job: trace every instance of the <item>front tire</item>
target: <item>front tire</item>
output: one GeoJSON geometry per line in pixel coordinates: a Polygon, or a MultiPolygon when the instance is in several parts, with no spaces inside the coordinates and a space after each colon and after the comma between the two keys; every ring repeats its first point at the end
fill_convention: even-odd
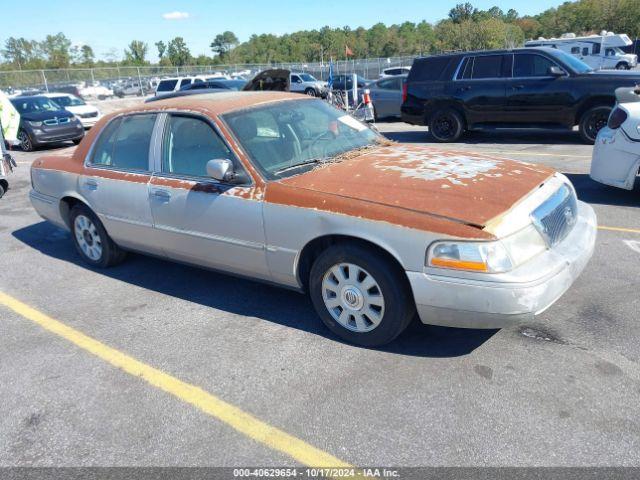
{"type": "Polygon", "coordinates": [[[305,93],[305,95],[312,97],[316,97],[318,96],[316,90],[312,88],[307,88],[304,93],[305,93]]]}
{"type": "Polygon", "coordinates": [[[35,144],[30,135],[24,130],[20,130],[18,133],[17,138],[19,140],[21,149],[25,152],[32,152],[35,148],[35,144]]]}
{"type": "Polygon", "coordinates": [[[616,65],[616,70],[630,70],[631,68],[629,64],[624,62],[621,62],[616,65]]]}
{"type": "Polygon", "coordinates": [[[448,142],[456,142],[461,138],[465,131],[465,123],[461,114],[450,108],[445,108],[437,111],[429,118],[429,130],[436,141],[441,143],[448,142]]]}
{"type": "Polygon", "coordinates": [[[355,244],[344,244],[330,247],[320,254],[312,266],[309,281],[310,295],[316,311],[326,326],[334,333],[347,342],[369,347],[381,346],[390,342],[403,332],[415,315],[415,305],[407,279],[399,267],[376,252],[355,244]]]}
{"type": "Polygon", "coordinates": [[[609,115],[611,112],[611,107],[607,106],[597,106],[589,109],[581,115],[579,126],[579,132],[583,141],[588,144],[594,144],[598,133],[607,123],[609,115]]]}
{"type": "Polygon", "coordinates": [[[110,267],[122,262],[126,256],[126,252],[119,248],[108,235],[102,224],[95,214],[87,207],[83,205],[75,205],[70,212],[70,225],[72,233],[72,238],[75,246],[82,259],[91,266],[99,268],[105,268],[110,267]]]}

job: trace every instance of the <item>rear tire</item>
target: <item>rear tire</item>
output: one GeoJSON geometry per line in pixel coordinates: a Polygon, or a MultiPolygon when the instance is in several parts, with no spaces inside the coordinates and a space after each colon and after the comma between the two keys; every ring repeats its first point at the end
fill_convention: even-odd
{"type": "Polygon", "coordinates": [[[326,326],[334,333],[347,342],[369,347],[381,346],[392,341],[406,329],[415,314],[415,305],[406,276],[398,266],[373,250],[353,244],[333,245],[320,254],[312,266],[309,279],[309,292],[316,311],[326,326]]]}
{"type": "Polygon", "coordinates": [[[431,115],[429,122],[429,130],[436,141],[441,143],[448,142],[456,142],[461,138],[465,131],[465,123],[461,114],[450,108],[442,108],[431,115]]]}
{"type": "Polygon", "coordinates": [[[69,221],[73,242],[82,259],[88,264],[94,267],[101,268],[107,268],[118,264],[122,262],[126,256],[126,252],[116,245],[107,233],[99,219],[89,208],[82,204],[78,204],[72,208],[69,217],[69,221]]]}
{"type": "Polygon", "coordinates": [[[609,115],[612,109],[610,106],[595,106],[584,112],[580,119],[579,130],[580,135],[583,141],[588,144],[594,144],[599,130],[604,127],[607,123],[609,115]]]}

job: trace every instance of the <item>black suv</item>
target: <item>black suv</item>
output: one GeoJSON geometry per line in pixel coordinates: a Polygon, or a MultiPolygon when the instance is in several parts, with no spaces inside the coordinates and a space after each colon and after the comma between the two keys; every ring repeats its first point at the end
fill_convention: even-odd
{"type": "Polygon", "coordinates": [[[578,124],[581,138],[588,143],[594,143],[597,133],[606,123],[612,107],[615,103],[615,88],[640,84],[640,75],[635,72],[611,71],[595,71],[575,57],[553,48],[528,48],[522,49],[474,52],[463,52],[415,59],[405,87],[402,117],[405,122],[418,125],[427,125],[434,138],[441,142],[456,142],[466,131],[493,128],[558,128],[571,129],[578,124]]]}

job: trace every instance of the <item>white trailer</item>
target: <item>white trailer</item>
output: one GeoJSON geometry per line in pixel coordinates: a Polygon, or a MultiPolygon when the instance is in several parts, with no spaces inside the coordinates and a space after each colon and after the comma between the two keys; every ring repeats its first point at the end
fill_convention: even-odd
{"type": "Polygon", "coordinates": [[[625,53],[621,48],[634,44],[626,34],[615,34],[611,32],[602,31],[599,35],[592,35],[579,37],[572,33],[563,34],[560,38],[554,38],[546,39],[541,37],[537,40],[525,41],[525,47],[550,47],[559,49],[575,56],[596,70],[603,69],[611,69],[628,70],[636,67],[638,60],[637,55],[625,53]]]}

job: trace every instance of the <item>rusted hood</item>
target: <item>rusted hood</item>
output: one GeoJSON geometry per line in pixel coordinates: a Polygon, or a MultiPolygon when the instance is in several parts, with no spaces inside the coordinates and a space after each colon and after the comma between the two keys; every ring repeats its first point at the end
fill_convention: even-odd
{"type": "Polygon", "coordinates": [[[442,151],[434,148],[403,144],[396,144],[373,149],[353,158],[326,165],[301,175],[282,180],[281,184],[298,189],[338,196],[449,219],[477,226],[484,226],[487,221],[503,213],[552,175],[554,171],[548,168],[484,155],[465,152],[442,151]]]}

